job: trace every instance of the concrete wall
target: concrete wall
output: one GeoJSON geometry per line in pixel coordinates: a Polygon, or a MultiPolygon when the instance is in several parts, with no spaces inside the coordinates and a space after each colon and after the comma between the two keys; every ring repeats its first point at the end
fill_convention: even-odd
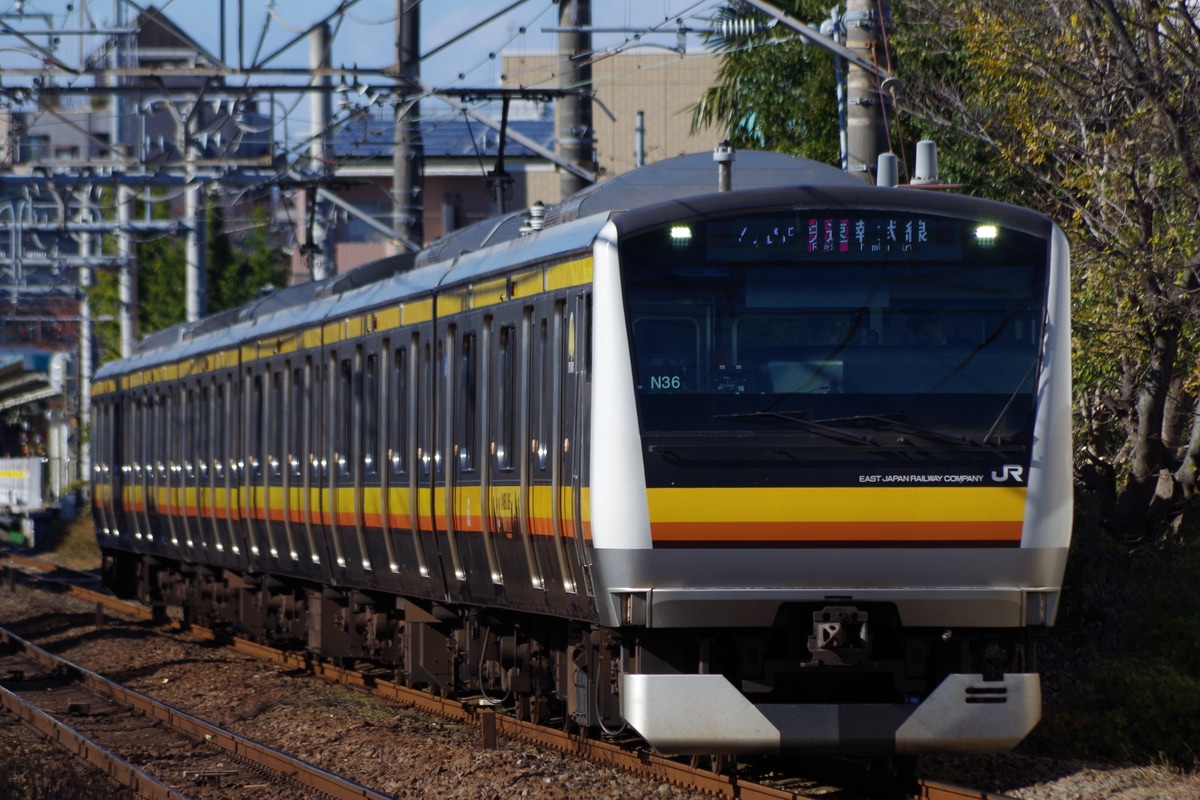
{"type": "MultiPolygon", "coordinates": [[[[711,150],[724,138],[724,131],[706,130],[694,136],[690,132],[692,108],[705,90],[716,83],[720,60],[711,54],[668,54],[661,51],[647,51],[613,56],[594,62],[592,70],[597,103],[593,109],[596,161],[606,177],[634,169],[636,113],[641,110],[645,115],[646,164],[683,154],[711,150]],[[611,119],[604,108],[613,114],[611,119]]],[[[503,61],[506,87],[557,87],[560,58],[557,54],[506,55],[503,61]]]]}

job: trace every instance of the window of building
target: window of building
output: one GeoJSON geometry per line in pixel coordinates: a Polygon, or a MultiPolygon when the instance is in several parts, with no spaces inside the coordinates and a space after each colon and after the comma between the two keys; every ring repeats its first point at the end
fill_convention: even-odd
{"type": "Polygon", "coordinates": [[[47,160],[50,154],[50,137],[47,135],[28,135],[24,141],[24,151],[20,160],[23,161],[38,161],[47,160]]]}

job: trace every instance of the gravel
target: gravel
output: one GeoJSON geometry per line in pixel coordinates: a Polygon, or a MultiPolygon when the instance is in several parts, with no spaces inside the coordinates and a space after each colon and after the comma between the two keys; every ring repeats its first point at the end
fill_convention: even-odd
{"type": "MultiPolygon", "coordinates": [[[[604,798],[684,800],[704,795],[503,737],[494,751],[481,748],[478,729],[436,718],[177,635],[165,634],[144,623],[109,621],[103,629],[96,629],[94,608],[77,600],[19,587],[14,591],[0,588],[0,624],[14,630],[53,630],[51,637],[38,639],[49,649],[135,689],[398,798],[526,798],[588,800],[604,798]]],[[[1001,793],[1025,800],[1197,800],[1200,796],[1200,776],[1153,765],[1112,767],[1007,755],[925,758],[920,761],[920,775],[943,782],[1001,793]]],[[[19,738],[21,758],[32,759],[35,742],[7,715],[0,715],[0,756],[11,759],[4,745],[19,738]]],[[[5,795],[6,774],[0,773],[0,797],[5,795]]]]}

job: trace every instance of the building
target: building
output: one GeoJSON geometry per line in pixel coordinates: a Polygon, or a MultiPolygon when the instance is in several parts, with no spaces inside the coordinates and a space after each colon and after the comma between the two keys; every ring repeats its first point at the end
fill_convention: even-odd
{"type": "Polygon", "coordinates": [[[0,167],[21,174],[40,167],[77,168],[108,162],[123,169],[150,168],[186,157],[180,122],[185,119],[194,158],[268,163],[271,152],[271,118],[258,112],[257,105],[225,92],[223,78],[204,78],[185,73],[192,70],[219,72],[227,68],[153,6],[141,12],[133,25],[136,34],[109,37],[87,57],[86,68],[99,70],[117,63],[122,67],[154,71],[155,77],[122,77],[117,87],[101,82],[85,93],[61,94],[47,88],[40,90],[36,110],[0,109],[0,134],[4,134],[5,147],[0,152],[0,167]],[[202,89],[206,100],[194,103],[202,89]]]}
{"type": "MultiPolygon", "coordinates": [[[[638,52],[607,57],[592,65],[595,99],[593,112],[594,144],[601,180],[635,168],[640,154],[642,164],[713,148],[723,136],[716,132],[691,133],[691,108],[717,79],[718,57],[707,54],[687,55],[638,52]]],[[[528,207],[539,201],[551,205],[561,200],[558,166],[511,140],[505,147],[504,171],[509,182],[497,181],[498,132],[434,100],[423,100],[421,127],[425,153],[423,207],[425,245],[453,230],[504,211],[528,207]]],[[[336,164],[331,179],[332,190],[345,201],[370,214],[384,227],[391,228],[392,145],[394,138],[390,109],[377,109],[345,126],[336,133],[332,146],[336,164]]],[[[338,273],[397,252],[397,246],[383,233],[349,214],[341,214],[331,232],[333,257],[338,273]]],[[[506,55],[503,60],[504,88],[538,90],[558,87],[558,54],[506,55]]],[[[552,104],[512,103],[508,126],[552,151],[558,138],[552,104]]],[[[293,276],[302,281],[310,272],[300,247],[293,256],[293,276]]],[[[301,194],[292,212],[302,219],[308,206],[306,194],[301,194]]]]}
{"type": "MultiPolygon", "coordinates": [[[[712,150],[725,135],[720,131],[691,132],[692,109],[705,91],[717,83],[720,57],[706,53],[690,54],[666,53],[658,49],[619,54],[599,59],[592,64],[594,152],[602,177],[617,175],[634,168],[639,163],[651,163],[679,155],[712,150]]],[[[531,53],[504,56],[504,83],[511,88],[523,87],[540,88],[557,86],[563,61],[558,53],[531,53]]]]}
{"type": "MultiPolygon", "coordinates": [[[[437,109],[437,101],[427,100],[423,105],[421,128],[424,156],[423,227],[425,244],[449,232],[508,210],[526,207],[536,201],[555,202],[558,196],[558,177],[552,164],[525,147],[510,141],[505,144],[502,174],[498,174],[499,132],[463,115],[437,109]]],[[[393,211],[392,197],[394,124],[390,108],[374,109],[337,128],[331,143],[335,165],[325,184],[337,197],[374,221],[376,225],[344,209],[336,211],[335,223],[327,232],[329,250],[339,272],[398,252],[393,240],[379,229],[392,229],[393,211]]],[[[553,149],[554,129],[552,108],[533,104],[515,104],[507,125],[547,149],[553,149]]],[[[293,279],[304,280],[309,276],[306,247],[308,232],[306,224],[293,251],[293,279]]],[[[307,189],[298,192],[292,211],[295,219],[305,219],[310,207],[307,189]]]]}

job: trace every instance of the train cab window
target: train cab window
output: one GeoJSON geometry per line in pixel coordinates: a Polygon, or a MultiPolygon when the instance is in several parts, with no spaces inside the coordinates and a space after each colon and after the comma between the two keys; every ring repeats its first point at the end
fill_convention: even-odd
{"type": "Polygon", "coordinates": [[[700,353],[700,329],[696,320],[684,317],[642,316],[634,320],[633,327],[634,344],[637,360],[639,389],[652,392],[691,390],[698,388],[697,376],[700,353]]]}

